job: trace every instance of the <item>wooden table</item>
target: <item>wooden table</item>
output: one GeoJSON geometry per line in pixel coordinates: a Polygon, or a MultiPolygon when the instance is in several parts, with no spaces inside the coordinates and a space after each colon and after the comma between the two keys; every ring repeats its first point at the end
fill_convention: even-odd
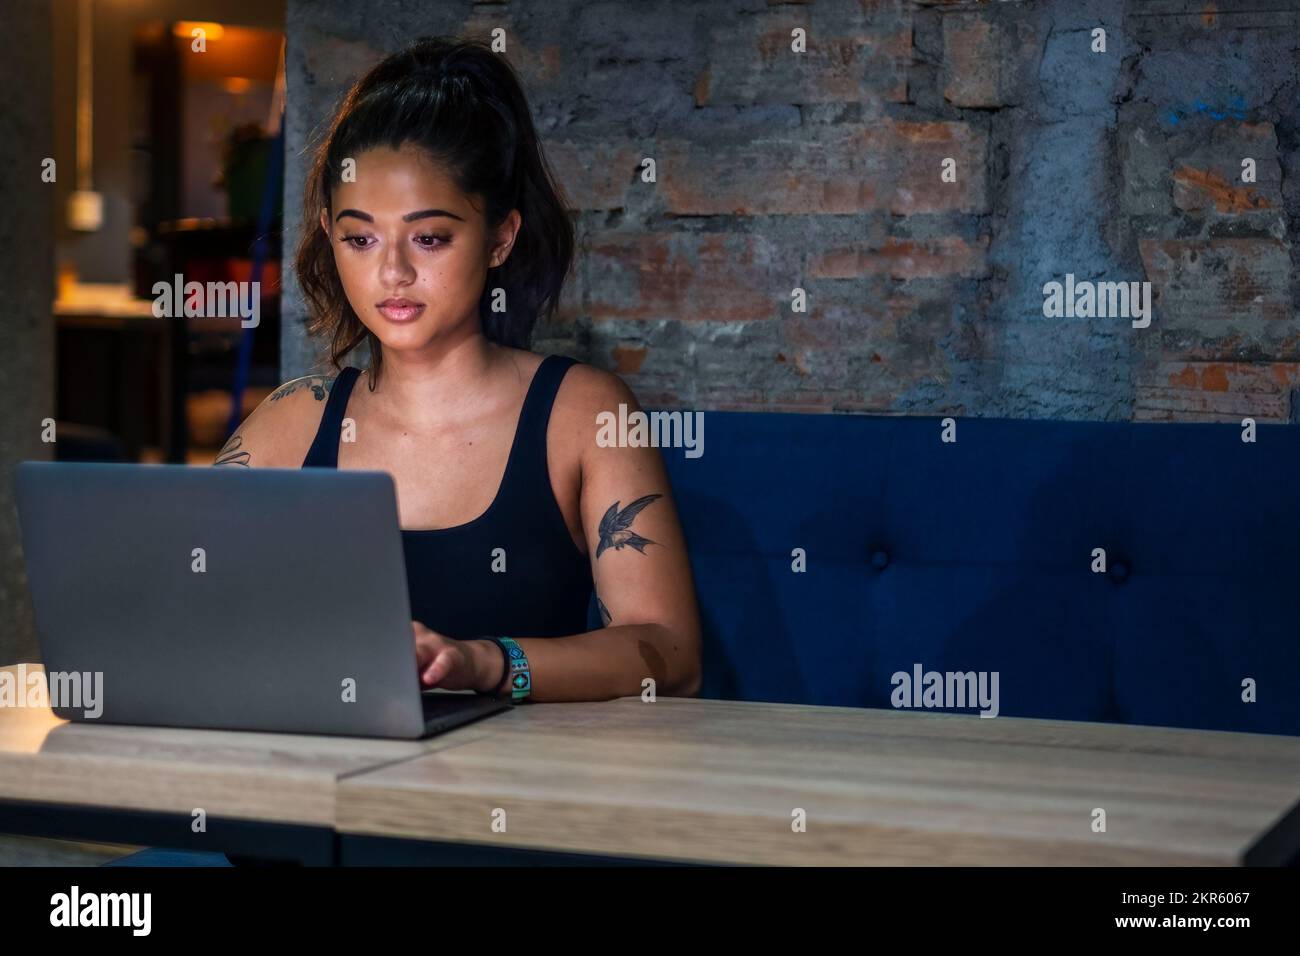
{"type": "Polygon", "coordinates": [[[345,858],[360,837],[453,842],[721,863],[1019,865],[1281,863],[1300,850],[1300,738],[1265,735],[904,711],[697,700],[624,698],[613,702],[530,706],[463,730],[456,746],[340,780],[336,812],[345,858]],[[495,808],[506,811],[506,833],[494,833],[489,825],[495,808]],[[1092,832],[1094,807],[1106,810],[1106,832],[1092,832]],[[806,833],[792,830],[796,807],[806,812],[806,833]]]}
{"type": "MultiPolygon", "coordinates": [[[[324,864],[334,862],[335,803],[338,779],[345,775],[423,754],[445,738],[409,742],[340,737],[219,731],[70,722],[55,717],[49,708],[0,707],[0,831],[72,839],[223,851],[255,856],[272,856],[324,864]],[[193,833],[194,810],[205,813],[207,833],[193,833]]],[[[27,664],[28,672],[41,670],[40,665],[27,664]]],[[[16,672],[16,665],[0,669],[16,672]]]]}
{"type": "Polygon", "coordinates": [[[593,858],[759,864],[1278,864],[1300,853],[1300,738],[1276,736],[919,712],[661,698],[653,703],[627,698],[609,702],[530,705],[418,742],[62,723],[47,711],[0,709],[0,831],[292,856],[307,862],[563,862],[593,858]],[[70,826],[49,830],[79,813],[100,814],[97,837],[70,826]],[[189,836],[191,810],[206,809],[209,833],[189,836]],[[1093,831],[1094,808],[1106,810],[1106,832],[1093,831]],[[806,813],[806,832],[793,832],[796,807],[806,813]],[[505,833],[491,828],[497,810],[504,811],[505,833]]]}

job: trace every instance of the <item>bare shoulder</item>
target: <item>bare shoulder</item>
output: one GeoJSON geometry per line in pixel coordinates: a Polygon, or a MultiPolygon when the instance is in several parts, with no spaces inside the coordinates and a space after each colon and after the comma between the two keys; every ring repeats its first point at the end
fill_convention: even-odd
{"type": "Polygon", "coordinates": [[[320,423],[326,402],[337,377],[333,375],[307,375],[287,381],[274,390],[244,421],[221,450],[214,464],[250,467],[272,467],[299,468],[310,447],[320,423]]]}
{"type": "Polygon", "coordinates": [[[588,364],[579,362],[567,370],[555,399],[555,411],[568,418],[580,418],[595,427],[596,417],[602,410],[617,414],[620,403],[626,405],[629,412],[640,407],[632,390],[618,374],[588,364]]]}
{"type": "MultiPolygon", "coordinates": [[[[578,363],[567,370],[556,396],[552,411],[551,435],[564,443],[569,452],[576,460],[590,462],[598,450],[597,437],[602,424],[612,416],[615,420],[642,409],[633,391],[618,374],[584,363],[578,363]]],[[[625,450],[619,458],[627,458],[625,450]]]]}

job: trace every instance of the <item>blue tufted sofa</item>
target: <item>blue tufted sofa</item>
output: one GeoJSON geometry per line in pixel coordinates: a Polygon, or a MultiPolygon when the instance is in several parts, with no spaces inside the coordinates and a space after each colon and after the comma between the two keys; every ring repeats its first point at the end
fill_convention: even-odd
{"type": "MultiPolygon", "coordinates": [[[[941,419],[705,411],[704,455],[690,460],[681,449],[661,449],[689,546],[705,631],[703,697],[890,708],[896,671],[998,671],[1000,714],[1300,735],[1300,495],[1300,429],[1259,425],[1254,444],[1243,443],[1237,425],[1093,423],[957,419],[954,442],[943,443],[941,419]],[[1257,702],[1242,702],[1241,680],[1257,681],[1257,702]],[[806,551],[806,571],[791,571],[794,547],[806,551]],[[1106,573],[1094,573],[1094,548],[1106,549],[1106,573]]],[[[228,865],[223,855],[150,848],[108,865],[228,865]]],[[[600,624],[593,600],[588,626],[600,624]]]]}
{"type": "Polygon", "coordinates": [[[661,448],[688,542],[706,636],[703,697],[890,708],[896,671],[997,671],[1001,715],[1292,734],[1300,730],[1300,428],[1259,425],[1254,443],[1245,443],[1236,424],[1158,424],[956,419],[955,442],[943,443],[941,418],[705,412],[704,455],[691,460],[681,449],[661,448]],[[791,571],[795,547],[806,551],[806,572],[791,571]],[[1242,702],[1245,678],[1256,681],[1256,702],[1242,702]],[[1106,571],[1093,572],[1095,548],[1105,548],[1106,571]]]}

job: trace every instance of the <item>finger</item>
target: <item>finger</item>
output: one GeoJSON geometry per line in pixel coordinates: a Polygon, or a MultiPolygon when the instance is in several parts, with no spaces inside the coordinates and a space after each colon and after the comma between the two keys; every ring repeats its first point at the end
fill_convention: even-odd
{"type": "Polygon", "coordinates": [[[443,652],[436,655],[433,661],[424,671],[422,678],[426,686],[433,687],[449,676],[453,666],[452,653],[443,652]]]}

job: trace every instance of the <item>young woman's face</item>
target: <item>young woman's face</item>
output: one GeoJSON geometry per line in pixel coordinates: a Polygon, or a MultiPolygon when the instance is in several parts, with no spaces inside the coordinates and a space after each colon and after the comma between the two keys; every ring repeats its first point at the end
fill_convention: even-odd
{"type": "Polygon", "coordinates": [[[355,182],[333,183],[331,211],[322,211],[321,225],[330,238],[336,264],[347,298],[362,323],[379,338],[385,350],[420,350],[440,338],[453,337],[478,328],[478,304],[489,268],[502,264],[508,255],[521,219],[514,210],[495,234],[489,236],[483,214],[421,150],[407,143],[399,150],[378,147],[356,156],[355,182]]]}

